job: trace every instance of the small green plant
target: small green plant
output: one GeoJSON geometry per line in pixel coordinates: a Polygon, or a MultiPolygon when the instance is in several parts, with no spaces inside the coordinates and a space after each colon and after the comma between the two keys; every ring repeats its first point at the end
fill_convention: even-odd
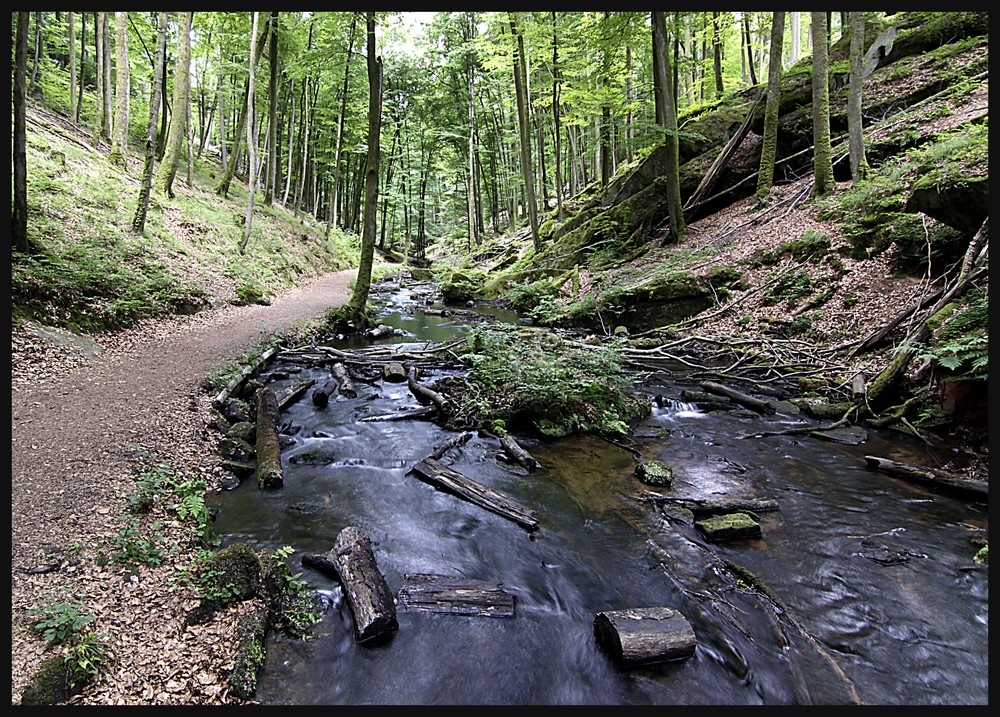
{"type": "Polygon", "coordinates": [[[322,614],[315,609],[315,596],[313,591],[302,578],[302,573],[291,574],[284,561],[294,550],[289,546],[285,546],[274,551],[272,557],[276,564],[277,573],[283,577],[280,619],[284,630],[287,634],[298,637],[305,637],[311,627],[320,621],[322,614]]]}
{"type": "Polygon", "coordinates": [[[58,602],[48,598],[37,607],[26,610],[30,620],[29,626],[35,632],[41,635],[46,640],[58,644],[72,640],[89,623],[96,618],[85,613],[82,606],[76,603],[68,602],[58,602]]]}
{"type": "MultiPolygon", "coordinates": [[[[165,556],[165,551],[159,546],[164,540],[163,536],[155,535],[149,538],[145,537],[140,529],[138,520],[131,516],[121,516],[118,521],[124,524],[110,541],[110,562],[123,564],[129,567],[135,567],[139,564],[151,567],[155,567],[161,564],[165,556]]],[[[154,531],[161,529],[163,524],[157,521],[151,524],[150,528],[154,531]]]]}
{"type": "Polygon", "coordinates": [[[974,561],[978,564],[983,564],[988,563],[988,543],[978,550],[974,557],[974,561]]]}
{"type": "Polygon", "coordinates": [[[99,674],[101,667],[111,655],[111,648],[106,636],[101,633],[93,632],[88,632],[79,639],[69,650],[64,657],[69,669],[71,687],[77,687],[99,674]]]}

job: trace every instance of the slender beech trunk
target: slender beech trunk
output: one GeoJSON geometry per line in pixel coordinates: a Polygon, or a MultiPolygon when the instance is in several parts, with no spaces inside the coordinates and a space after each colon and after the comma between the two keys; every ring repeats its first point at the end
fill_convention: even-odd
{"type": "Polygon", "coordinates": [[[129,106],[129,85],[128,32],[128,21],[126,12],[115,12],[115,54],[116,76],[115,109],[112,146],[109,158],[111,163],[116,166],[127,169],[128,149],[127,145],[129,106]]]}
{"type": "Polygon", "coordinates": [[[252,15],[252,30],[251,35],[247,103],[246,111],[248,116],[247,133],[248,166],[248,200],[244,226],[243,238],[239,246],[239,254],[244,254],[251,234],[256,183],[256,126],[254,118],[255,73],[256,55],[255,40],[258,29],[258,12],[254,11],[252,15]]]}
{"type": "Polygon", "coordinates": [[[13,195],[12,220],[12,245],[14,249],[27,254],[31,247],[27,231],[27,219],[28,209],[27,192],[26,111],[27,91],[26,86],[27,36],[29,28],[29,12],[17,12],[17,19],[15,43],[15,62],[13,84],[13,195]]]}
{"type": "Polygon", "coordinates": [[[277,133],[276,114],[277,110],[278,40],[277,26],[278,20],[278,11],[272,11],[271,15],[272,31],[270,35],[269,60],[270,65],[269,86],[268,145],[268,175],[263,202],[268,206],[272,205],[277,172],[276,173],[277,155],[277,133]]]}
{"type": "Polygon", "coordinates": [[[553,57],[553,71],[552,107],[553,113],[555,169],[554,183],[557,206],[557,217],[561,222],[564,216],[563,201],[563,181],[561,159],[562,150],[561,145],[560,110],[560,73],[558,59],[558,45],[556,27],[556,11],[551,11],[552,29],[553,57]]]}
{"type": "Polygon", "coordinates": [[[518,113],[522,170],[525,186],[525,200],[529,216],[533,245],[536,252],[541,251],[541,245],[532,167],[529,122],[527,106],[527,85],[524,44],[515,12],[508,12],[510,29],[517,42],[514,66],[515,88],[518,113]]]}
{"type": "Polygon", "coordinates": [[[664,116],[666,173],[665,177],[666,191],[669,215],[669,231],[664,243],[680,241],[683,237],[685,227],[680,190],[679,167],[679,153],[677,133],[677,121],[670,79],[670,62],[668,57],[665,20],[663,12],[651,12],[654,53],[657,57],[657,67],[660,77],[659,87],[663,95],[661,101],[664,116]]]}
{"type": "MultiPolygon", "coordinates": [[[[754,86],[758,84],[752,50],[752,44],[750,28],[749,14],[744,11],[742,20],[743,34],[746,51],[746,63],[748,67],[750,79],[750,85],[754,86]]],[[[772,46],[772,54],[773,52],[773,44],[772,46]]]]}
{"type": "Polygon", "coordinates": [[[759,203],[766,203],[773,183],[773,176],[776,156],[778,125],[778,112],[780,96],[780,82],[782,63],[782,51],[785,12],[775,11],[772,18],[771,43],[769,61],[767,95],[765,105],[764,130],[756,193],[759,203]]]}
{"type": "Polygon", "coordinates": [[[70,101],[70,111],[69,115],[72,121],[78,121],[77,83],[76,66],[75,31],[75,13],[70,10],[67,14],[69,41],[69,59],[70,93],[69,97],[70,101]]]}
{"type": "Polygon", "coordinates": [[[828,69],[827,32],[827,12],[812,12],[811,17],[811,26],[813,49],[812,92],[813,139],[814,149],[813,159],[814,179],[813,196],[823,196],[835,190],[830,132],[829,83],[828,69]]]}
{"type": "Polygon", "coordinates": [[[715,81],[716,97],[722,97],[724,90],[722,72],[722,55],[721,20],[719,11],[713,11],[712,16],[712,36],[714,71],[715,81]]]}
{"type": "Polygon", "coordinates": [[[159,15],[159,25],[158,36],[151,87],[152,96],[150,102],[150,111],[146,135],[144,164],[137,207],[133,220],[133,229],[136,234],[143,234],[148,209],[155,157],[157,123],[162,91],[161,79],[164,72],[164,49],[166,45],[167,27],[167,14],[164,10],[159,15]]]}
{"type": "Polygon", "coordinates": [[[178,50],[175,69],[174,90],[169,130],[163,160],[159,166],[153,184],[155,190],[168,197],[173,197],[172,184],[179,165],[180,155],[184,140],[187,113],[186,107],[189,100],[190,78],[190,52],[191,48],[190,37],[193,13],[185,11],[181,13],[178,31],[178,50]]]}
{"type": "Polygon", "coordinates": [[[850,48],[850,79],[848,105],[849,143],[849,157],[852,181],[855,185],[866,177],[868,169],[865,152],[862,117],[863,56],[865,51],[865,27],[864,12],[852,11],[850,15],[850,29],[851,33],[850,48]]]}

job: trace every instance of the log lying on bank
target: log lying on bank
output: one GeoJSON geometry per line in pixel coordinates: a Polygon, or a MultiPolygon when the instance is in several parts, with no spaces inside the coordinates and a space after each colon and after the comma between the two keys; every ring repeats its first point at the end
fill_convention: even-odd
{"type": "Polygon", "coordinates": [[[651,495],[646,499],[658,503],[666,503],[684,508],[691,511],[695,516],[708,516],[739,512],[747,512],[754,513],[775,511],[780,510],[777,501],[769,499],[748,499],[726,498],[712,500],[708,499],[695,499],[656,495],[651,495]]]}
{"type": "Polygon", "coordinates": [[[540,468],[541,464],[508,433],[500,437],[500,442],[504,452],[510,460],[530,471],[540,468]]]}
{"type": "Polygon", "coordinates": [[[769,402],[752,396],[727,386],[711,381],[704,381],[699,384],[701,388],[710,393],[724,396],[735,402],[760,413],[774,413],[775,409],[769,402]]]}
{"type": "Polygon", "coordinates": [[[514,596],[502,590],[499,586],[484,581],[452,576],[428,574],[406,574],[398,595],[398,603],[402,609],[466,616],[500,617],[514,617],[514,596]]]}
{"type": "Polygon", "coordinates": [[[243,381],[262,366],[277,352],[278,348],[276,346],[265,350],[255,362],[246,366],[235,376],[226,385],[217,395],[213,400],[213,406],[218,409],[222,408],[230,396],[232,396],[243,381]]]}
{"type": "Polygon", "coordinates": [[[865,460],[868,467],[878,470],[889,475],[936,488],[955,494],[984,500],[988,500],[988,482],[979,480],[962,478],[962,476],[935,468],[916,466],[876,456],[865,456],[865,460]]]}
{"type": "Polygon", "coordinates": [[[256,395],[257,410],[256,431],[256,460],[257,464],[256,475],[257,483],[260,488],[275,488],[283,486],[283,472],[281,460],[281,451],[278,436],[277,424],[279,413],[277,399],[273,390],[266,386],[258,389],[256,395]]]}
{"type": "Polygon", "coordinates": [[[410,472],[438,487],[455,494],[464,499],[510,520],[530,530],[537,529],[538,522],[533,511],[507,496],[475,481],[454,470],[443,465],[433,458],[427,458],[412,466],[410,472]]]}
{"type": "Polygon", "coordinates": [[[359,527],[348,526],[339,533],[331,550],[324,554],[304,554],[301,563],[337,578],[343,588],[353,620],[355,637],[358,643],[373,643],[388,637],[398,629],[395,605],[385,580],[377,565],[370,539],[359,527]]]}
{"type": "Polygon", "coordinates": [[[597,613],[594,624],[595,636],[599,645],[619,666],[629,667],[682,659],[692,656],[696,647],[696,638],[692,627],[686,618],[677,611],[667,607],[647,607],[597,613]]]}

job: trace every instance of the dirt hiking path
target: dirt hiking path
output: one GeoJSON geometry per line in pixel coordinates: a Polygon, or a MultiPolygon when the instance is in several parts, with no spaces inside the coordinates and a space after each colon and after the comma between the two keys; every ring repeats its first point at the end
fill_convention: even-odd
{"type": "MultiPolygon", "coordinates": [[[[114,665],[73,702],[100,704],[218,704],[232,701],[219,674],[230,658],[224,637],[217,644],[199,645],[208,636],[183,627],[184,611],[197,604],[190,589],[176,588],[164,568],[127,572],[119,562],[98,566],[98,548],[121,529],[125,498],[136,488],[132,472],[140,452],[169,464],[175,472],[199,475],[216,487],[223,472],[214,448],[218,437],[205,428],[213,393],[207,390],[203,380],[259,340],[349,301],[355,269],[323,275],[276,297],[269,306],[227,306],[192,316],[157,321],[100,342],[103,349],[95,356],[71,362],[57,360],[20,371],[27,357],[12,349],[12,545],[12,704],[16,704],[40,661],[54,651],[23,623],[24,611],[45,599],[77,603],[97,618],[92,627],[110,638],[115,650],[114,665]]],[[[180,547],[194,557],[197,549],[180,547]]]]}

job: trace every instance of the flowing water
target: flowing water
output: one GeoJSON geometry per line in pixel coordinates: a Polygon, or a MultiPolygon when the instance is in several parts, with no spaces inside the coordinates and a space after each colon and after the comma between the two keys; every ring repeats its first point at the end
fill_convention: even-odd
{"type": "MultiPolygon", "coordinates": [[[[546,442],[522,441],[542,467],[531,473],[498,460],[499,441],[482,432],[444,456],[441,462],[534,510],[540,524],[535,532],[428,484],[407,471],[452,435],[428,420],[365,422],[359,419],[419,406],[404,383],[357,384],[358,398],[335,397],[321,410],[304,397],[281,414],[285,484],[281,489],[261,491],[252,479],[218,497],[216,529],[225,544],[242,541],[257,549],[291,547],[288,565],[325,598],[328,608],[306,641],[271,633],[256,698],[263,704],[443,704],[774,705],[783,704],[988,705],[988,569],[974,562],[973,532],[989,527],[985,506],[874,472],[865,465],[865,454],[920,464],[940,463],[942,455],[910,437],[891,431],[869,431],[866,442],[855,446],[802,435],[753,436],[810,422],[791,410],[762,417],[742,411],[704,413],[680,400],[682,389],[695,387],[682,373],[646,375],[635,389],[650,396],[653,412],[635,428],[629,448],[587,435],[546,442]],[[515,596],[514,617],[457,616],[398,609],[399,630],[386,642],[372,646],[357,645],[349,609],[337,580],[300,564],[302,554],[328,552],[343,527],[358,526],[372,539],[377,564],[394,596],[408,573],[428,573],[484,580],[515,596]],[[617,668],[595,640],[594,619],[599,612],[654,606],[674,607],[692,624],[698,645],[690,658],[638,668],[617,668]],[[729,497],[775,499],[780,509],[760,513],[762,538],[715,543],[706,541],[688,518],[654,497],[729,497]],[[673,467],[673,487],[656,489],[636,480],[634,451],[673,467]]],[[[411,284],[379,296],[381,320],[406,334],[377,342],[412,349],[462,336],[469,322],[424,313],[439,306],[429,285],[411,284]]],[[[276,390],[303,378],[327,379],[329,370],[277,362],[269,370],[302,370],[269,384],[276,390]]],[[[492,309],[493,317],[516,323],[517,316],[492,309]]],[[[441,373],[421,376],[430,385],[441,373]]]]}

